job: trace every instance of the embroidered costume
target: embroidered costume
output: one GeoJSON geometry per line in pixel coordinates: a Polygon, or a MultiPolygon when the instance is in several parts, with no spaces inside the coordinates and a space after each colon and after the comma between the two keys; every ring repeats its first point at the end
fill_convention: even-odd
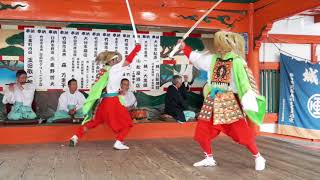
{"type": "Polygon", "coordinates": [[[205,99],[198,118],[198,122],[195,133],[194,138],[200,145],[205,152],[206,158],[203,160],[194,164],[194,166],[214,166],[216,163],[212,156],[211,140],[218,136],[221,131],[231,137],[234,141],[247,147],[250,152],[254,155],[256,164],[256,170],[263,170],[265,167],[265,160],[260,154],[256,145],[255,139],[255,135],[251,128],[247,125],[245,115],[256,124],[261,125],[263,121],[266,106],[264,97],[259,94],[254,81],[253,77],[240,53],[244,51],[242,45],[244,40],[239,34],[220,31],[215,34],[214,39],[214,48],[218,54],[205,53],[194,51],[189,47],[185,45],[183,48],[184,54],[188,57],[195,67],[208,72],[208,80],[206,88],[205,99]],[[223,53],[223,58],[219,55],[223,53]]]}
{"type": "Polygon", "coordinates": [[[108,64],[99,72],[100,78],[96,82],[91,89],[83,107],[83,113],[85,117],[81,127],[76,131],[74,136],[71,138],[70,143],[71,146],[75,146],[79,138],[81,138],[87,130],[95,127],[100,124],[104,123],[110,127],[116,134],[116,141],[114,145],[114,149],[129,149],[129,147],[123,144],[123,142],[133,124],[130,116],[128,111],[124,105],[123,96],[118,96],[122,75],[125,70],[125,66],[131,63],[138,52],[140,51],[141,47],[140,45],[136,45],[132,52],[128,55],[126,59],[121,60],[121,56],[119,53],[111,52],[106,51],[98,55],[97,60],[108,64]],[[95,107],[98,104],[95,114],[93,115],[95,107]],[[106,92],[102,93],[105,88],[106,92]],[[111,61],[112,65],[109,65],[111,61]]]}

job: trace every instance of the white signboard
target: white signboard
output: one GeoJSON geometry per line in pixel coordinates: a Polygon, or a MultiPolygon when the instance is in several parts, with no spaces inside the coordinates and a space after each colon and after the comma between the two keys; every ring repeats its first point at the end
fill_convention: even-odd
{"type": "MultiPolygon", "coordinates": [[[[89,89],[94,81],[98,72],[102,66],[95,63],[95,58],[99,52],[106,50],[119,52],[124,56],[128,55],[134,47],[135,43],[134,38],[132,33],[108,32],[101,30],[86,31],[66,29],[25,28],[25,68],[28,74],[28,78],[37,86],[37,89],[62,89],[66,87],[69,79],[74,78],[78,81],[78,85],[80,89],[89,89]]],[[[139,34],[142,47],[141,51],[132,63],[128,67],[123,76],[130,80],[134,90],[156,90],[160,89],[160,36],[155,34],[139,34]]]]}

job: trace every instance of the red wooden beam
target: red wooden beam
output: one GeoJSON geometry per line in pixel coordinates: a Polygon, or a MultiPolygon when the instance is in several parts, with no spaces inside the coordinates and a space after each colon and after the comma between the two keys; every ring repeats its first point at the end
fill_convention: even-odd
{"type": "Polygon", "coordinates": [[[257,10],[267,6],[273,3],[274,0],[260,0],[254,3],[254,9],[257,10]]]}
{"type": "Polygon", "coordinates": [[[279,70],[280,68],[280,63],[278,62],[263,62],[265,63],[260,63],[260,70],[279,70]]]}
{"type": "Polygon", "coordinates": [[[316,14],[315,16],[314,14],[314,23],[319,23],[320,21],[320,14],[316,14]]]}
{"type": "MultiPolygon", "coordinates": [[[[77,0],[60,0],[50,1],[28,0],[29,1],[16,2],[20,5],[26,7],[14,9],[4,9],[0,11],[0,16],[2,20],[17,21],[44,21],[67,22],[90,23],[113,24],[130,24],[130,20],[127,12],[127,8],[124,1],[116,0],[105,0],[97,2],[93,1],[81,1],[81,3],[77,0]]],[[[173,1],[156,1],[136,0],[132,2],[131,7],[136,24],[143,26],[152,26],[184,28],[190,28],[202,14],[215,3],[214,2],[177,0],[173,1]]],[[[199,29],[227,29],[245,16],[245,12],[247,9],[247,4],[231,3],[223,3],[218,6],[218,8],[207,16],[210,17],[205,21],[199,24],[199,29]]],[[[8,5],[12,4],[12,0],[4,0],[0,2],[8,5]]],[[[245,32],[247,29],[236,29],[237,32],[245,32]]]]}
{"type": "Polygon", "coordinates": [[[280,34],[268,34],[267,38],[263,41],[266,43],[282,43],[299,44],[320,44],[320,36],[304,35],[298,35],[280,34]]]}
{"type": "Polygon", "coordinates": [[[278,1],[273,1],[271,2],[267,5],[259,9],[255,8],[255,23],[255,28],[253,29],[257,30],[255,33],[257,37],[262,30],[265,25],[271,22],[285,18],[307,10],[315,7],[320,6],[320,1],[316,0],[311,0],[305,1],[301,4],[301,0],[276,0],[278,1]]]}
{"type": "Polygon", "coordinates": [[[276,113],[267,113],[264,119],[264,123],[277,123],[278,121],[278,114],[276,113]]]}
{"type": "Polygon", "coordinates": [[[265,40],[265,38],[266,40],[268,36],[268,32],[272,29],[273,23],[270,23],[266,25],[261,33],[260,33],[259,37],[256,37],[255,40],[255,49],[257,49],[260,50],[258,49],[262,46],[261,45],[265,40]]]}
{"type": "MultiPolygon", "coordinates": [[[[38,143],[65,142],[71,137],[73,133],[80,125],[66,124],[55,124],[53,125],[45,125],[41,126],[27,125],[3,126],[0,126],[0,137],[8,137],[6,138],[0,138],[0,144],[31,144],[38,143]]],[[[176,123],[166,123],[162,122],[160,123],[143,123],[135,124],[132,129],[128,136],[128,139],[133,139],[137,140],[147,139],[180,138],[192,138],[196,126],[196,122],[190,122],[182,124],[176,123]]],[[[110,128],[103,126],[98,126],[98,127],[89,131],[83,139],[85,141],[114,140],[114,134],[110,128]]]]}
{"type": "MultiPolygon", "coordinates": [[[[255,5],[254,22],[254,35],[255,39],[259,39],[262,35],[262,33],[267,26],[269,24],[281,19],[297,14],[316,7],[320,6],[320,1],[316,0],[312,0],[304,1],[301,4],[301,0],[278,0],[276,1],[266,0],[264,1],[258,1],[258,2],[253,5],[255,5]]],[[[250,18],[248,16],[242,21],[245,21],[250,18]]]]}
{"type": "MultiPolygon", "coordinates": [[[[136,0],[136,1],[134,4],[136,3],[142,5],[142,4],[146,6],[158,3],[161,4],[161,7],[165,7],[166,8],[170,7],[179,8],[188,8],[202,10],[207,10],[216,2],[200,1],[191,1],[181,0],[177,0],[159,1],[150,1],[140,0],[136,0]]],[[[222,10],[220,9],[227,10],[246,10],[248,9],[248,5],[244,3],[233,3],[223,2],[215,9],[218,10],[222,10]]]]}

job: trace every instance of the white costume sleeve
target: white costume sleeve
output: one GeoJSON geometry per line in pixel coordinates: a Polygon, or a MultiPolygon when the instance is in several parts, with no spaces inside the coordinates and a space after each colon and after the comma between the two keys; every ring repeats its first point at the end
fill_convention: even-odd
{"type": "Polygon", "coordinates": [[[258,112],[259,108],[258,109],[258,104],[256,98],[257,96],[251,89],[249,90],[244,94],[242,98],[241,103],[243,107],[243,110],[250,110],[256,112],[258,112]]]}
{"type": "Polygon", "coordinates": [[[3,104],[13,104],[15,103],[14,92],[9,90],[8,86],[7,88],[6,86],[4,89],[4,95],[2,101],[3,104]]]}
{"type": "Polygon", "coordinates": [[[60,95],[58,105],[57,110],[68,111],[66,112],[70,111],[68,109],[68,102],[67,93],[65,92],[60,95]]]}
{"type": "Polygon", "coordinates": [[[120,88],[121,80],[124,72],[127,67],[123,67],[124,60],[123,60],[117,64],[112,66],[109,73],[109,77],[107,87],[107,93],[118,93],[118,92],[120,88]]]}
{"type": "Polygon", "coordinates": [[[24,87],[23,92],[22,90],[23,96],[23,105],[26,106],[32,107],[31,106],[34,99],[35,87],[33,84],[26,84],[24,87]]]}
{"type": "Polygon", "coordinates": [[[209,51],[202,52],[196,51],[192,51],[190,55],[189,59],[196,68],[202,70],[209,72],[210,70],[211,63],[212,59],[212,54],[209,53],[209,51]]]}

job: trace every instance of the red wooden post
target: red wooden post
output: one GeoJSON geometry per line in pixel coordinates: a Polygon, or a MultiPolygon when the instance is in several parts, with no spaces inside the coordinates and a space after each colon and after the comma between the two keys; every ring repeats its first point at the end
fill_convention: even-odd
{"type": "MultiPolygon", "coordinates": [[[[254,46],[254,4],[250,2],[248,12],[249,19],[249,23],[248,42],[248,65],[251,69],[253,73],[253,75],[256,81],[258,89],[259,89],[260,82],[259,71],[259,49],[255,49],[254,46]]],[[[253,129],[254,129],[257,134],[259,133],[259,127],[250,121],[247,122],[249,122],[248,125],[253,129]]]]}
{"type": "Polygon", "coordinates": [[[313,63],[317,63],[318,59],[316,52],[317,44],[313,43],[311,45],[311,62],[313,63]]]}

